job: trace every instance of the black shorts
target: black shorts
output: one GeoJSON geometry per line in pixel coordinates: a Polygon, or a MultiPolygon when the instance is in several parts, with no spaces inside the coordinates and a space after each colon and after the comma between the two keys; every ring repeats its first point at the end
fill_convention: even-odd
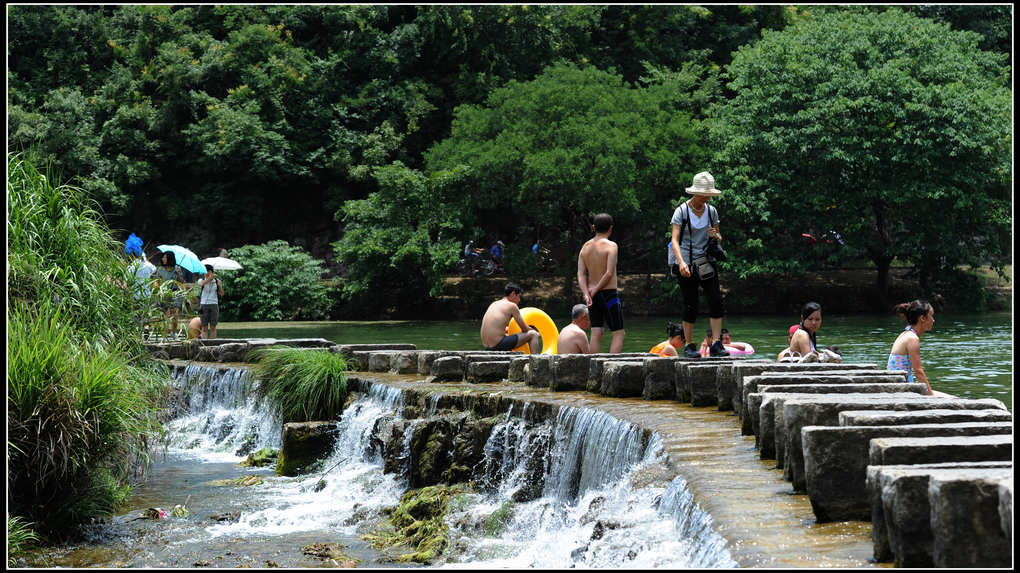
{"type": "Polygon", "coordinates": [[[622,330],[623,328],[622,302],[616,289],[607,289],[596,293],[589,311],[590,320],[592,328],[602,328],[604,323],[608,326],[611,331],[622,330]]]}
{"type": "Polygon", "coordinates": [[[518,346],[519,346],[518,339],[518,334],[504,336],[496,346],[492,347],[485,347],[485,350],[494,351],[501,351],[512,350],[518,346]]]}

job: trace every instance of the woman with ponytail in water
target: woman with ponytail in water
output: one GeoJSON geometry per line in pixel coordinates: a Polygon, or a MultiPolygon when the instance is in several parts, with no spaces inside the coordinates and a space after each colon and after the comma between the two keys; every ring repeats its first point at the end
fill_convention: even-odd
{"type": "Polygon", "coordinates": [[[927,386],[929,395],[948,396],[941,392],[933,391],[926,374],[923,369],[920,354],[920,339],[923,334],[931,330],[934,324],[934,308],[927,302],[918,300],[900,304],[894,308],[895,312],[905,318],[907,325],[893,343],[887,365],[887,370],[901,370],[907,372],[907,382],[919,381],[927,386]]]}

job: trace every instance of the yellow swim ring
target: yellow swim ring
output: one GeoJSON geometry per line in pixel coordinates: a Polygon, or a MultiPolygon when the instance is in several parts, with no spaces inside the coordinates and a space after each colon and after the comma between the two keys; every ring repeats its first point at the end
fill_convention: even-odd
{"type": "MultiPolygon", "coordinates": [[[[541,336],[543,347],[541,354],[557,354],[557,349],[558,329],[549,315],[540,309],[533,307],[526,307],[521,309],[521,313],[525,323],[536,328],[541,336]]],[[[516,321],[511,318],[507,327],[507,335],[511,335],[522,331],[516,321]]],[[[526,343],[514,349],[516,351],[530,354],[530,345],[526,343]]]]}

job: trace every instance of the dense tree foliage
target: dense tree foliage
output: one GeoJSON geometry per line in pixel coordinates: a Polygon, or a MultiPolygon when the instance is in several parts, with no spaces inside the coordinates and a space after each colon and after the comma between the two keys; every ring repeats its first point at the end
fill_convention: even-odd
{"type": "MultiPolygon", "coordinates": [[[[865,106],[864,84],[910,77],[909,86],[894,86],[888,107],[905,100],[950,118],[978,94],[956,96],[949,82],[934,76],[957,71],[956,57],[929,56],[907,29],[882,39],[867,35],[876,59],[845,34],[863,18],[911,12],[910,26],[947,34],[960,60],[972,59],[968,79],[991,73],[987,88],[1011,79],[1011,6],[941,6],[539,5],[18,5],[8,13],[8,149],[13,152],[36,144],[57,172],[98,201],[110,227],[140,234],[149,244],[182,243],[200,254],[283,239],[325,261],[331,273],[347,272],[346,297],[378,291],[378,280],[361,271],[381,257],[370,252],[407,233],[386,222],[378,232],[368,228],[394,189],[450,199],[388,216],[391,221],[427,219],[418,230],[421,269],[402,283],[423,298],[452,256],[452,244],[475,238],[512,238],[526,246],[539,237],[564,260],[587,229],[581,222],[592,211],[618,212],[627,270],[659,270],[666,216],[690,175],[704,168],[710,154],[744,143],[746,128],[709,104],[746,102],[758,88],[739,79],[746,63],[733,63],[729,85],[719,80],[736,53],[745,62],[758,50],[797,52],[804,38],[832,43],[823,60],[821,47],[802,56],[838,68],[854,57],[871,58],[883,66],[869,78],[824,71],[783,55],[769,68],[780,84],[802,90],[773,106],[751,105],[768,112],[799,113],[798,101],[836,96],[865,106]],[[760,36],[795,25],[806,31],[824,20],[829,31],[760,36]],[[925,82],[942,87],[938,97],[911,99],[925,82]],[[356,243],[367,232],[380,240],[356,243]]],[[[744,273],[806,268],[847,255],[834,247],[816,257],[784,246],[775,228],[805,228],[800,217],[817,216],[817,208],[774,209],[758,192],[721,200],[744,273]]],[[[744,172],[761,158],[752,150],[713,162],[723,188],[743,191],[751,179],[772,189],[786,181],[744,172]]],[[[998,220],[974,249],[1001,256],[1001,212],[975,198],[954,202],[951,209],[991,212],[998,220]]],[[[994,174],[1009,153],[974,139],[966,155],[994,174]]],[[[883,166],[886,157],[866,144],[838,148],[849,163],[883,166]]],[[[915,261],[928,277],[961,260],[929,249],[915,261]]],[[[948,132],[935,138],[913,133],[940,154],[959,144],[948,132]]],[[[890,242],[855,236],[849,226],[842,235],[863,251],[890,242]]],[[[788,122],[839,121],[805,112],[788,122]]],[[[1001,199],[1001,182],[974,194],[1001,199]]],[[[926,111],[900,109],[896,126],[926,111]]],[[[816,162],[792,146],[784,158],[816,162]]],[[[828,185],[848,205],[847,185],[828,185]]],[[[893,209],[890,225],[907,225],[893,209]]],[[[884,247],[877,261],[900,253],[884,247]]],[[[961,181],[929,176],[947,187],[961,181]]],[[[882,132],[857,132],[863,141],[882,132]]],[[[912,132],[898,127],[903,142],[912,132]]],[[[895,141],[873,144],[888,149],[895,141]]]]}
{"type": "Polygon", "coordinates": [[[248,320],[263,321],[286,320],[319,320],[327,318],[330,305],[327,294],[328,287],[322,283],[321,278],[325,271],[321,261],[315,259],[299,247],[293,246],[280,239],[257,245],[247,245],[230,250],[230,257],[242,265],[244,269],[223,271],[220,277],[225,291],[219,302],[223,320],[248,320]]]}
{"type": "Polygon", "coordinates": [[[743,221],[738,231],[761,249],[747,252],[743,273],[750,273],[759,265],[777,270],[795,268],[812,263],[811,248],[799,237],[802,232],[845,238],[845,245],[831,243],[829,254],[835,257],[863,256],[875,263],[882,292],[890,264],[895,258],[915,264],[924,284],[961,264],[991,264],[1000,268],[1008,259],[1011,222],[1010,175],[1011,101],[1005,55],[978,50],[978,35],[894,10],[854,14],[830,13],[779,32],[765,33],[761,42],[741,49],[727,70],[734,96],[717,107],[714,125],[720,170],[729,174],[731,191],[719,201],[743,221]]]}

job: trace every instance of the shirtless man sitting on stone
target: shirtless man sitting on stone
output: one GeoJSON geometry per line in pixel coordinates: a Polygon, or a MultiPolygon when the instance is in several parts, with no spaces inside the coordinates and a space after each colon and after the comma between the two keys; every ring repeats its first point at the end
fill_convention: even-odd
{"type": "Polygon", "coordinates": [[[523,344],[528,343],[533,354],[537,354],[541,350],[539,332],[525,323],[518,306],[521,300],[522,291],[521,287],[513,283],[508,283],[505,288],[505,296],[490,304],[483,317],[480,333],[482,343],[486,350],[495,350],[499,351],[512,350],[523,344]],[[511,319],[516,321],[522,332],[510,335],[506,335],[506,329],[511,319]]]}
{"type": "Polygon", "coordinates": [[[592,353],[599,353],[605,323],[613,333],[610,348],[610,353],[618,353],[622,351],[625,333],[623,326],[622,304],[617,289],[617,275],[616,268],[618,256],[618,245],[609,239],[613,226],[612,217],[606,213],[600,213],[594,217],[592,228],[596,235],[582,246],[578,258],[577,277],[586,305],[590,307],[591,323],[591,339],[590,346],[592,353]]]}
{"type": "Polygon", "coordinates": [[[590,320],[588,308],[585,304],[581,303],[574,306],[572,310],[572,322],[566,326],[560,331],[557,342],[557,354],[586,354],[590,353],[589,341],[585,331],[590,325],[590,320]]]}

